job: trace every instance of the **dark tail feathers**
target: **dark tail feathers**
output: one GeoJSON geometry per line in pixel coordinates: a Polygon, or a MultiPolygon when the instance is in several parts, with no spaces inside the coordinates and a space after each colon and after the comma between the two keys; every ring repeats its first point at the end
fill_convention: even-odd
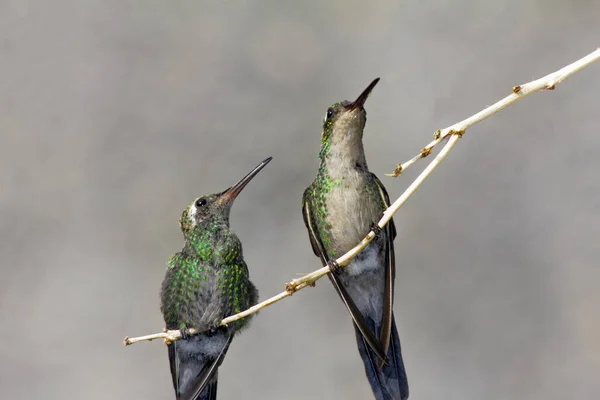
{"type": "Polygon", "coordinates": [[[215,333],[195,335],[189,338],[174,342],[168,345],[170,364],[177,400],[217,400],[218,369],[224,358],[233,337],[223,329],[215,333]]]}
{"type": "Polygon", "coordinates": [[[389,363],[381,368],[378,367],[378,358],[369,347],[357,327],[355,326],[358,348],[364,363],[366,374],[376,400],[403,400],[408,399],[409,393],[407,378],[403,362],[399,338],[394,318],[392,316],[392,326],[390,343],[387,354],[389,363]]]}
{"type": "Polygon", "coordinates": [[[213,376],[209,382],[205,387],[201,393],[196,399],[199,400],[216,400],[217,398],[218,370],[213,376]]]}

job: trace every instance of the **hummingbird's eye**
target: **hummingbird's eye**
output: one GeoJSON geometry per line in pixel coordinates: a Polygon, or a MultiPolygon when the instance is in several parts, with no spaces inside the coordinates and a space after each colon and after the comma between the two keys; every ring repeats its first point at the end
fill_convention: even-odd
{"type": "Polygon", "coordinates": [[[202,198],[200,198],[195,202],[195,206],[198,208],[202,207],[202,206],[206,205],[207,202],[206,199],[202,198]]]}
{"type": "Polygon", "coordinates": [[[334,113],[334,112],[333,108],[329,108],[327,111],[326,116],[327,121],[328,119],[332,118],[332,117],[334,113]]]}

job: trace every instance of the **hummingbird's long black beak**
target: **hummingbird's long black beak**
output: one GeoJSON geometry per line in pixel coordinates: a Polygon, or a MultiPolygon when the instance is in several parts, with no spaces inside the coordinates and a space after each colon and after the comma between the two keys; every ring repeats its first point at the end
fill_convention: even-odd
{"type": "Polygon", "coordinates": [[[251,171],[243,178],[237,183],[226,190],[222,193],[217,201],[220,205],[224,205],[232,202],[252,179],[272,160],[272,157],[269,157],[263,161],[251,171]]]}
{"type": "Polygon", "coordinates": [[[371,92],[378,82],[379,82],[380,78],[379,77],[375,79],[374,79],[364,91],[360,94],[356,100],[347,107],[348,109],[352,110],[363,107],[363,106],[371,92]]]}

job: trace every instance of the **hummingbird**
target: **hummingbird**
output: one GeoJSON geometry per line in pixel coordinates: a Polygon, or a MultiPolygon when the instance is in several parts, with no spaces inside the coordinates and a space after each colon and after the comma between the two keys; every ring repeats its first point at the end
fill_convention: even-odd
{"type": "Polygon", "coordinates": [[[407,378],[401,353],[400,343],[393,313],[395,269],[395,256],[393,243],[396,233],[393,219],[382,229],[376,223],[390,203],[386,189],[377,177],[368,170],[363,143],[363,133],[366,122],[365,102],[379,80],[377,77],[353,102],[345,101],[336,103],[327,109],[323,124],[319,157],[320,163],[316,177],[305,191],[303,197],[303,219],[308,230],[310,242],[315,255],[321,259],[322,264],[330,267],[329,278],[353,319],[357,344],[373,394],[377,400],[407,399],[409,394],[407,378]],[[376,233],[376,238],[343,269],[334,261],[359,243],[371,229],[376,233]]]}
{"type": "Polygon", "coordinates": [[[161,311],[168,330],[181,330],[182,338],[167,345],[173,384],[177,400],[215,400],[217,393],[218,369],[222,362],[234,336],[249,324],[251,316],[220,327],[223,318],[242,311],[257,303],[258,291],[249,278],[249,272],[243,257],[241,240],[230,229],[229,217],[233,202],[246,185],[272,160],[269,156],[237,183],[221,193],[205,195],[196,199],[183,210],[179,222],[185,241],[183,249],[170,257],[161,290],[161,311]],[[192,328],[202,332],[192,335],[188,331],[192,328]]]}

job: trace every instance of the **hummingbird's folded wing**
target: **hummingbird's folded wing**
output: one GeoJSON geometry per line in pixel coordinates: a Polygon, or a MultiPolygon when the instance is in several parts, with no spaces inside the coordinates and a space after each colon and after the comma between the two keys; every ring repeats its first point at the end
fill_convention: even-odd
{"type": "MultiPolygon", "coordinates": [[[[354,322],[369,346],[377,356],[384,364],[388,362],[386,354],[389,341],[389,334],[388,337],[388,343],[382,343],[375,335],[376,333],[372,332],[360,311],[338,277],[332,273],[327,274],[349,312],[354,322]]],[[[310,242],[315,255],[320,258],[324,267],[330,261],[322,242],[314,220],[310,202],[308,196],[308,188],[303,195],[303,208],[302,210],[304,222],[308,230],[310,242]]]]}
{"type": "MultiPolygon", "coordinates": [[[[385,266],[386,266],[384,295],[382,319],[382,326],[380,334],[380,341],[383,345],[384,349],[386,355],[390,342],[393,319],[393,305],[394,293],[395,271],[395,254],[393,242],[396,236],[396,227],[392,218],[384,228],[386,240],[384,252],[385,254],[385,266]]],[[[384,186],[374,174],[371,174],[378,188],[381,200],[386,209],[390,204],[389,196],[384,186]]]]}

